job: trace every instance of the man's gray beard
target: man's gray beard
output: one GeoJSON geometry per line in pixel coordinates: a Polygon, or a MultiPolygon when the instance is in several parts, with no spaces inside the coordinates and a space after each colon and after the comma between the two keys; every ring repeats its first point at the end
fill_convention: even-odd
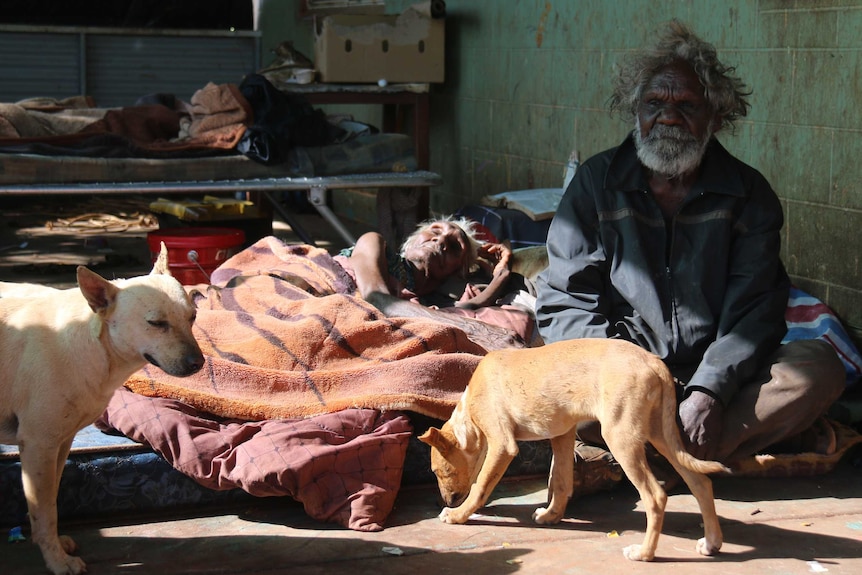
{"type": "Polygon", "coordinates": [[[635,124],[634,139],[638,159],[649,169],[668,178],[674,178],[692,171],[698,167],[713,133],[711,129],[707,130],[702,141],[698,141],[696,137],[681,128],[658,124],[653,126],[648,136],[644,138],[641,133],[639,125],[635,124]]]}

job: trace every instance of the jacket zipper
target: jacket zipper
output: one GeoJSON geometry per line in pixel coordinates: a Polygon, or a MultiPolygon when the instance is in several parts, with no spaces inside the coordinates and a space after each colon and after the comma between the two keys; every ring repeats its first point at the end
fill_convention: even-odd
{"type": "Polygon", "coordinates": [[[676,217],[675,214],[671,220],[666,238],[667,243],[666,250],[666,272],[667,290],[669,295],[671,330],[672,341],[670,343],[671,354],[675,355],[678,349],[679,339],[679,327],[675,292],[673,286],[673,273],[671,264],[673,251],[676,217]]]}

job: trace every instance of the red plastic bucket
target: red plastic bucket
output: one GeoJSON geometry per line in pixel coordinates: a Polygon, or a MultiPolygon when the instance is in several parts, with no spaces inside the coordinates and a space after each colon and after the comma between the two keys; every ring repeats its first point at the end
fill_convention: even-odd
{"type": "Polygon", "coordinates": [[[238,229],[226,228],[182,227],[148,232],[147,241],[154,263],[160,251],[160,243],[164,242],[168,250],[168,260],[171,273],[182,285],[193,285],[201,283],[209,283],[209,277],[214,269],[227,259],[239,251],[245,240],[244,232],[238,229]]]}

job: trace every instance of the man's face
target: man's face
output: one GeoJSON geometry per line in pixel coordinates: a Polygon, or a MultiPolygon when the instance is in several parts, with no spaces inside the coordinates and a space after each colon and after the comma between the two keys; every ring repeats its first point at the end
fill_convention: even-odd
{"type": "Polygon", "coordinates": [[[644,88],[637,110],[637,118],[634,133],[638,157],[645,166],[655,172],[670,177],[680,176],[697,168],[715,128],[715,115],[705,98],[704,89],[696,73],[687,62],[677,61],[661,69],[644,88]]]}
{"type": "Polygon", "coordinates": [[[449,222],[442,221],[432,223],[423,230],[419,232],[411,242],[405,245],[404,252],[406,258],[413,263],[416,268],[423,271],[426,277],[441,281],[450,276],[461,271],[468,253],[468,240],[465,233],[460,227],[449,222]]]}

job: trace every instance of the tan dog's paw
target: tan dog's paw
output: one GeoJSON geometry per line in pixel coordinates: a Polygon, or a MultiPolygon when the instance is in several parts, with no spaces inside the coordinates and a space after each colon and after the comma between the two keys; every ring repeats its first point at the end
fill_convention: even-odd
{"type": "Polygon", "coordinates": [[[547,525],[559,523],[562,518],[562,514],[555,514],[546,508],[540,507],[535,510],[532,517],[534,523],[538,524],[547,525]]]}
{"type": "Polygon", "coordinates": [[[55,575],[80,575],[87,572],[86,564],[81,558],[74,556],[66,555],[65,558],[58,561],[54,561],[46,562],[49,570],[55,575]]]}
{"type": "Polygon", "coordinates": [[[721,547],[721,543],[714,545],[709,543],[705,537],[698,540],[696,546],[696,551],[700,554],[706,556],[710,556],[714,555],[718,553],[721,547]]]}
{"type": "Polygon", "coordinates": [[[623,549],[623,553],[626,558],[633,561],[651,561],[654,559],[654,555],[650,554],[648,555],[642,551],[642,546],[638,544],[633,544],[628,546],[623,549]]]}
{"type": "Polygon", "coordinates": [[[466,522],[469,516],[463,516],[458,512],[458,508],[451,508],[447,507],[442,509],[442,510],[438,517],[442,522],[449,524],[462,524],[466,522]]]}

